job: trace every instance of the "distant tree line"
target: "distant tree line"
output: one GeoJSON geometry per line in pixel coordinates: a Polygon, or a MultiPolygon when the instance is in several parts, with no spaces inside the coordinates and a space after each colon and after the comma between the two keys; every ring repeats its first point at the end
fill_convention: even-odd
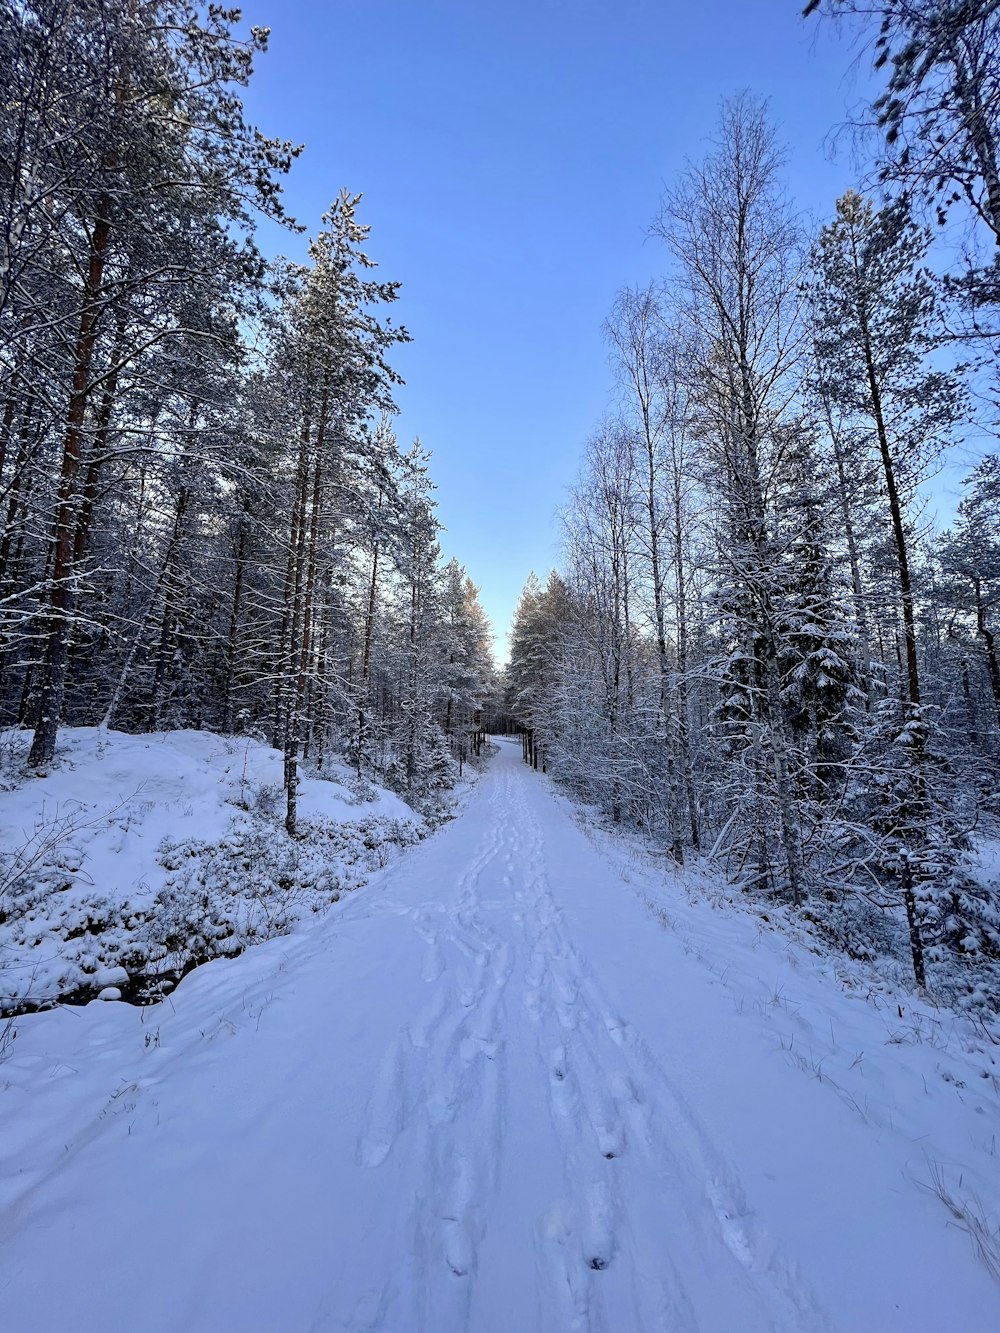
{"type": "Polygon", "coordinates": [[[692,855],[709,856],[749,891],[790,902],[820,931],[861,954],[894,953],[908,961],[917,982],[977,998],[997,993],[1000,953],[1000,889],[973,874],[967,855],[974,832],[996,832],[1000,770],[1000,677],[996,639],[1000,583],[1000,457],[990,452],[971,472],[951,530],[936,534],[921,523],[920,483],[934,473],[944,449],[976,429],[975,396],[993,399],[1000,337],[1000,297],[995,240],[1000,234],[995,144],[1000,13],[996,4],[886,2],[879,10],[875,63],[889,70],[889,91],[873,108],[885,149],[868,190],[847,192],[819,235],[808,235],[784,192],[782,154],[765,106],[747,94],[724,105],[713,150],[668,188],[652,228],[667,250],[663,281],[619,295],[605,329],[620,388],[619,405],[592,437],[564,516],[565,561],[543,586],[533,575],[522,593],[513,630],[506,705],[531,733],[546,769],[613,821],[648,831],[681,862],[692,855]],[[934,215],[955,217],[963,208],[969,225],[947,274],[930,272],[934,215]]]}
{"type": "Polygon", "coordinates": [[[299,150],[246,123],[240,96],[267,41],[266,29],[241,34],[239,11],[173,0],[30,0],[0,4],[0,279],[0,721],[33,730],[30,767],[50,763],[62,724],[100,723],[136,730],[189,726],[262,733],[284,752],[288,827],[295,830],[295,767],[302,760],[320,769],[332,752],[430,808],[471,749],[491,678],[490,631],[473,585],[457,562],[442,565],[426,452],[399,449],[394,433],[392,348],[409,336],[386,316],[399,284],[374,279],[356,195],[337,197],[303,265],[266,263],[253,237],[260,216],[294,228],[281,203],[280,180],[299,150]]]}

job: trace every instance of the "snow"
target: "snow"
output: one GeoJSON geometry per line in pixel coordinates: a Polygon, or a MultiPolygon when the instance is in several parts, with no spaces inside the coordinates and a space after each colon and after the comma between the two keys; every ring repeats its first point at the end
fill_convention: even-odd
{"type": "Polygon", "coordinates": [[[1000,1086],[993,1047],[971,1024],[773,930],[701,872],[666,873],[625,842],[594,832],[509,743],[474,789],[462,814],[299,932],[196,968],[164,1003],[143,1009],[103,1002],[21,1017],[0,1069],[0,1306],[5,1330],[98,1332],[113,1322],[148,1333],[167,1331],[451,1333],[664,1333],[840,1330],[844,1333],[992,1333],[1000,1324],[1000,1287],[969,1236],[978,1219],[989,1250],[1000,1186],[995,1140],[1000,1086]]]}
{"type": "MultiPolygon", "coordinates": [[[[246,943],[289,929],[360,883],[382,863],[392,843],[409,844],[423,831],[423,823],[397,795],[369,785],[361,792],[351,771],[335,762],[324,779],[301,777],[298,800],[300,821],[311,836],[303,847],[289,839],[283,830],[282,757],[277,751],[252,738],[223,738],[204,730],[135,735],[93,728],[70,728],[61,732],[57,760],[50,770],[0,793],[0,901],[8,920],[0,919],[0,1004],[44,1005],[84,987],[90,993],[129,982],[129,970],[180,970],[190,959],[170,945],[170,934],[187,935],[190,953],[238,952],[246,943]]],[[[28,745],[26,735],[15,736],[8,770],[16,774],[28,745]]]]}

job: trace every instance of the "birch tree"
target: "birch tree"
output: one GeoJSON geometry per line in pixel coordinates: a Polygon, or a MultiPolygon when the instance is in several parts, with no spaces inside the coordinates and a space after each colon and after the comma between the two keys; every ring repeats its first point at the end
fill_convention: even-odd
{"type": "MultiPolygon", "coordinates": [[[[733,660],[747,704],[747,741],[757,756],[750,767],[756,800],[775,807],[786,882],[794,902],[803,894],[801,830],[794,802],[789,743],[780,697],[778,628],[774,600],[776,558],[768,509],[772,480],[795,434],[781,429],[797,412],[805,332],[800,317],[800,233],[778,180],[782,157],[763,106],[746,96],[723,105],[716,148],[700,163],[690,165],[677,185],[666,193],[655,228],[672,252],[683,292],[683,311],[701,351],[697,388],[703,448],[710,454],[715,486],[721,495],[724,517],[718,544],[732,593],[728,613],[738,637],[733,660]]],[[[761,865],[771,860],[760,844],[761,865]]],[[[758,825],[757,842],[766,834],[758,825]]]]}

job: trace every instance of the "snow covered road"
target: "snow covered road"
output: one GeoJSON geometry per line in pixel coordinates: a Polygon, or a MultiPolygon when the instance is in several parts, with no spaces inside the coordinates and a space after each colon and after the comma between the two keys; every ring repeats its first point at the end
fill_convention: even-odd
{"type": "Polygon", "coordinates": [[[733,1007],[731,993],[682,937],[661,926],[512,746],[504,745],[461,816],[306,933],[197,970],[168,1004],[142,1011],[107,1003],[28,1018],[0,1075],[0,1326],[8,1333],[97,1333],[113,1327],[133,1333],[362,1333],[638,1333],[983,1330],[1000,1328],[1000,1291],[938,1200],[903,1177],[894,1142],[790,1061],[733,1007]]]}

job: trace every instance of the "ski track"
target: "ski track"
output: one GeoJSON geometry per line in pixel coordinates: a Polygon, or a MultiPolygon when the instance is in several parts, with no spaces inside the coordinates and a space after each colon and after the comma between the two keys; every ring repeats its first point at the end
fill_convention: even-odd
{"type": "Polygon", "coordinates": [[[420,1163],[420,1184],[411,1201],[408,1257],[386,1288],[373,1316],[349,1325],[353,1333],[412,1333],[468,1329],[479,1255],[504,1161],[506,1046],[515,1041],[534,1050],[536,1073],[546,1083],[563,1189],[533,1222],[540,1328],[593,1333],[696,1333],[701,1327],[684,1274],[693,1267],[731,1299],[733,1328],[812,1333],[829,1327],[804,1281],[781,1257],[754,1215],[738,1180],[632,1027],[610,1008],[567,937],[544,869],[546,856],[543,829],[509,770],[495,774],[487,829],[459,881],[453,905],[421,905],[406,912],[426,951],[422,975],[432,993],[384,1059],[358,1145],[358,1159],[372,1170],[391,1170],[394,1157],[420,1163]],[[483,897],[483,881],[499,865],[506,901],[483,897]]]}

